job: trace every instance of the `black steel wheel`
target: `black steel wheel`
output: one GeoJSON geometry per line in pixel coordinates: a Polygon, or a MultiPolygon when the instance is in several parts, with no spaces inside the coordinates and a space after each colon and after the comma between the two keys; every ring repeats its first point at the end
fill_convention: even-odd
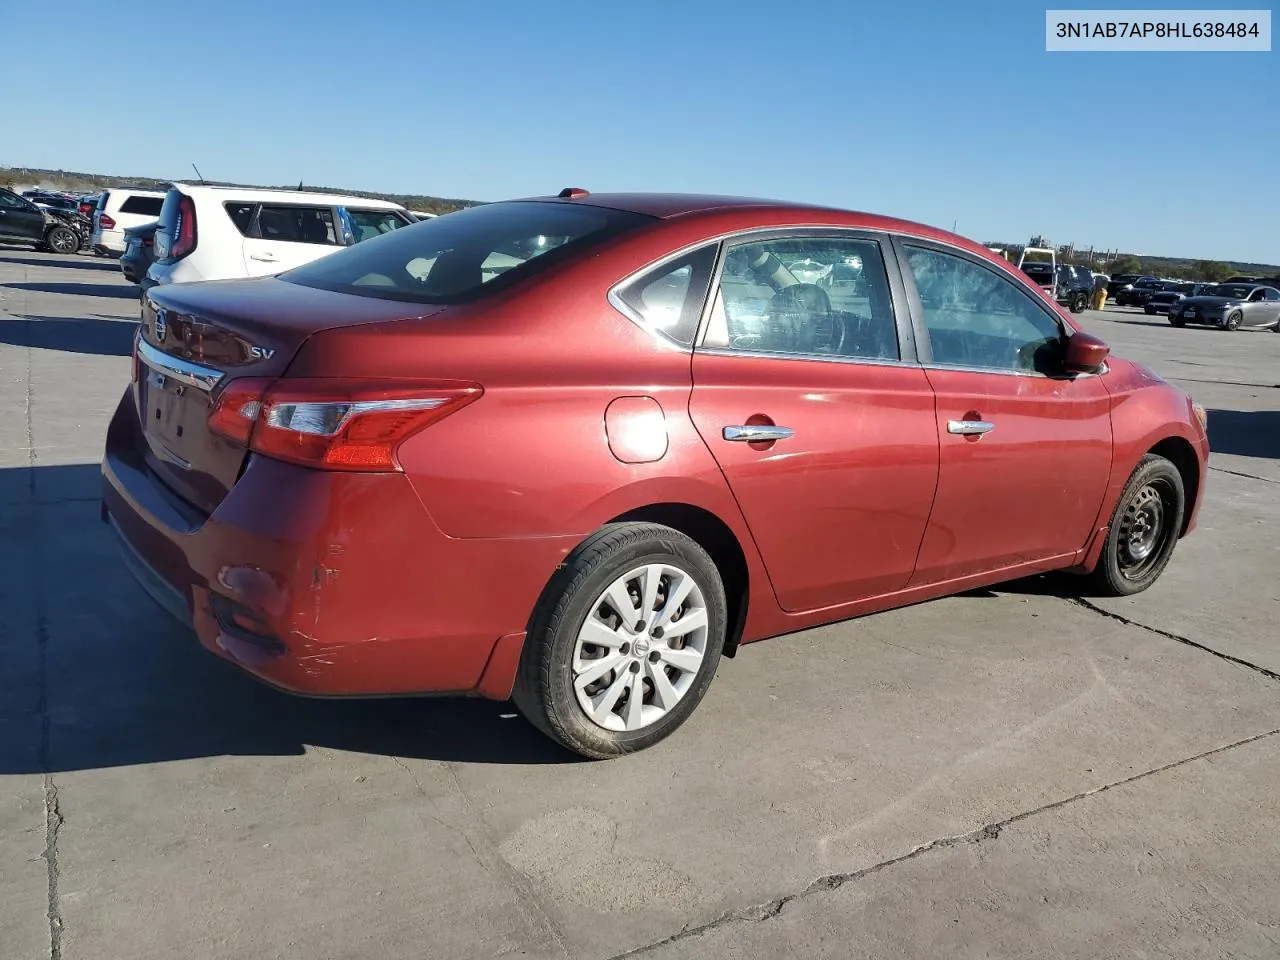
{"type": "Polygon", "coordinates": [[[1102,554],[1092,576],[1094,586],[1102,593],[1115,596],[1133,595],[1147,589],[1159,578],[1171,558],[1181,533],[1186,506],[1184,484],[1176,467],[1164,457],[1148,453],[1131,476],[1116,506],[1102,554]]]}

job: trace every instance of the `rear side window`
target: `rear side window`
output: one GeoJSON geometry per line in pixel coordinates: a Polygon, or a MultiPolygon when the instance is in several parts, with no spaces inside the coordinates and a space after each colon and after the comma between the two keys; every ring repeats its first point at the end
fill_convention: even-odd
{"type": "Polygon", "coordinates": [[[685,345],[692,345],[708,290],[715,262],[716,250],[714,246],[705,247],[647,272],[618,291],[618,297],[647,327],[685,345]]]}
{"type": "Polygon", "coordinates": [[[329,245],[340,244],[335,228],[332,208],[323,207],[276,206],[263,205],[258,215],[258,236],[264,240],[329,245]]]}
{"type": "Polygon", "coordinates": [[[281,275],[283,279],[302,285],[378,298],[437,303],[454,303],[472,300],[507,287],[619,234],[654,221],[650,216],[588,205],[538,201],[510,201],[474,207],[379,236],[281,275]]]}
{"type": "Polygon", "coordinates": [[[227,202],[223,205],[229,217],[242,235],[249,236],[253,219],[257,204],[252,203],[238,202],[227,202]]]}
{"type": "Polygon", "coordinates": [[[119,212],[125,214],[145,215],[151,217],[158,217],[161,211],[164,199],[160,197],[142,196],[134,195],[126,198],[122,204],[119,212]]]}

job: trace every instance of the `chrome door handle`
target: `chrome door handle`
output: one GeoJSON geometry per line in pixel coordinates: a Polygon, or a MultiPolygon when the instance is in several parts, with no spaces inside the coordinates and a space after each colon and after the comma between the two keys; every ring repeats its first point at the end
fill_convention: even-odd
{"type": "Polygon", "coordinates": [[[971,436],[980,436],[991,432],[995,427],[994,423],[987,421],[961,420],[949,420],[947,426],[948,433],[956,435],[971,436]]]}
{"type": "Polygon", "coordinates": [[[728,441],[753,442],[763,442],[775,441],[792,437],[795,433],[794,429],[788,427],[771,425],[737,425],[724,427],[722,433],[723,438],[728,441]]]}
{"type": "Polygon", "coordinates": [[[250,258],[262,262],[278,262],[275,256],[268,254],[250,254],[250,258]]]}

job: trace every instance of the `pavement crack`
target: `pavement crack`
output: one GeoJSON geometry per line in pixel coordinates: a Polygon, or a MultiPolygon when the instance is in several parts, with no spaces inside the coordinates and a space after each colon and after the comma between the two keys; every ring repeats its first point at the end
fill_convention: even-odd
{"type": "Polygon", "coordinates": [[[936,851],[998,839],[1007,827],[1068,806],[1080,801],[1261,740],[1280,735],[1280,729],[1274,729],[1207,750],[1022,812],[963,834],[940,837],[921,844],[900,855],[851,872],[830,874],[815,879],[800,891],[740,910],[728,911],[700,925],[688,925],[669,937],[613,956],[608,960],[627,960],[688,939],[693,939],[731,924],[768,922],[780,916],[788,905],[817,893],[825,893],[936,851]]]}
{"type": "Polygon", "coordinates": [[[1100,607],[1085,598],[1075,597],[1067,601],[1106,618],[1114,620],[1126,625],[1141,629],[1188,646],[1239,666],[1245,667],[1273,680],[1280,680],[1280,674],[1247,660],[1225,653],[1181,635],[1142,623],[1100,607]]]}
{"type": "Polygon", "coordinates": [[[1256,480],[1268,483],[1278,483],[1280,480],[1255,475],[1239,471],[1232,470],[1220,467],[1211,466],[1207,469],[1211,471],[1218,472],[1244,478],[1256,480]]]}

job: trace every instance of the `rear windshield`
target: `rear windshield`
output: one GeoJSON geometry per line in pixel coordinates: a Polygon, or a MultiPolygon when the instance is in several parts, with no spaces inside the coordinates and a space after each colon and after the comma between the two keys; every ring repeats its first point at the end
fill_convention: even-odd
{"type": "Polygon", "coordinates": [[[282,274],[282,279],[301,285],[377,298],[436,303],[457,303],[473,300],[507,287],[610,238],[653,220],[640,214],[590,206],[538,201],[513,201],[478,206],[392,231],[282,274]]]}
{"type": "Polygon", "coordinates": [[[120,213],[150,216],[159,216],[164,199],[163,197],[134,195],[126,198],[120,208],[120,213]]]}

